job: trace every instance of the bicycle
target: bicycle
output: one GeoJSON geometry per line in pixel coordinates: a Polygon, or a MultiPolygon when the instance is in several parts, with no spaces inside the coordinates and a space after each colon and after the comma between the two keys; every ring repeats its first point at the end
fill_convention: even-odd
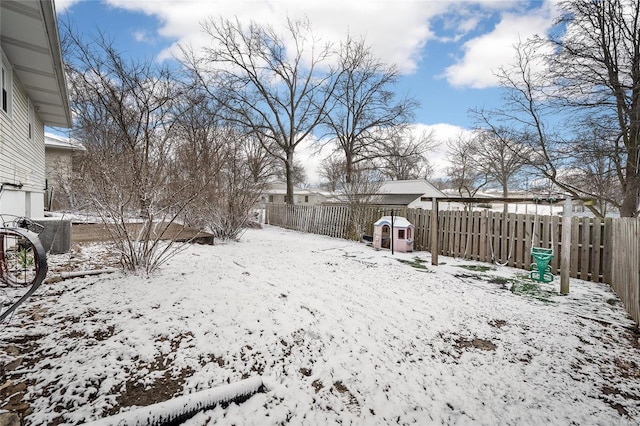
{"type": "Polygon", "coordinates": [[[25,217],[10,215],[0,215],[0,287],[11,288],[28,287],[28,291],[13,304],[9,299],[0,301],[0,322],[2,322],[36,291],[45,279],[47,272],[47,264],[46,253],[38,236],[44,227],[25,217]]]}

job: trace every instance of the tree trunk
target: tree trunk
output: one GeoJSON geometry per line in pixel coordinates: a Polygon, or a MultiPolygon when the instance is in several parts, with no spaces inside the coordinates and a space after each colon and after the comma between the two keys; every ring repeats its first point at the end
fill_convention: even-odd
{"type": "MultiPolygon", "coordinates": [[[[503,184],[503,189],[502,194],[503,198],[507,198],[509,194],[508,187],[507,183],[505,181],[503,184]]],[[[504,202],[503,205],[503,217],[506,218],[509,208],[509,204],[506,202],[504,202]]]]}
{"type": "Polygon", "coordinates": [[[635,217],[638,212],[638,206],[640,199],[640,172],[637,166],[639,160],[638,155],[638,148],[636,147],[635,149],[631,148],[628,151],[628,157],[626,167],[626,181],[624,186],[623,199],[620,209],[620,217],[635,217]]]}
{"type": "Polygon", "coordinates": [[[346,152],[345,161],[345,181],[348,185],[352,183],[353,165],[353,159],[352,155],[349,154],[351,153],[346,152]]]}
{"type": "Polygon", "coordinates": [[[285,204],[294,204],[293,176],[293,152],[288,151],[286,157],[285,165],[286,181],[286,191],[285,204]]]}

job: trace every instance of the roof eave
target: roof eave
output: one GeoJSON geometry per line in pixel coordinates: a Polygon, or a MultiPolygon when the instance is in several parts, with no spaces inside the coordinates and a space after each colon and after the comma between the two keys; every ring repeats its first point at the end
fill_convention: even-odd
{"type": "MultiPolygon", "coordinates": [[[[60,91],[62,106],[65,114],[66,126],[59,126],[68,128],[72,127],[72,123],[70,106],[62,57],[62,52],[59,37],[54,0],[40,0],[41,7],[48,39],[56,77],[57,84],[60,91]]],[[[44,123],[48,125],[53,123],[44,123]]],[[[61,123],[57,123],[53,125],[58,125],[61,123]]]]}

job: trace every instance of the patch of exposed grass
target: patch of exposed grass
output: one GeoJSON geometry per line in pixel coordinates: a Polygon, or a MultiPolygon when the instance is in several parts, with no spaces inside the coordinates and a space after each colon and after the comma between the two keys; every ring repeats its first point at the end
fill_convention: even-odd
{"type": "Polygon", "coordinates": [[[545,303],[554,303],[556,302],[550,299],[558,294],[553,291],[547,290],[540,287],[539,283],[528,279],[514,279],[510,291],[515,294],[527,296],[541,301],[545,303]]]}
{"type": "Polygon", "coordinates": [[[431,272],[424,264],[428,262],[427,260],[422,259],[417,256],[416,256],[411,260],[401,259],[397,259],[400,263],[406,264],[420,270],[427,272],[431,272]]]}
{"type": "Polygon", "coordinates": [[[480,272],[485,272],[492,271],[496,270],[496,268],[491,266],[481,265],[470,264],[467,264],[463,265],[458,265],[458,267],[473,271],[480,272]]]}

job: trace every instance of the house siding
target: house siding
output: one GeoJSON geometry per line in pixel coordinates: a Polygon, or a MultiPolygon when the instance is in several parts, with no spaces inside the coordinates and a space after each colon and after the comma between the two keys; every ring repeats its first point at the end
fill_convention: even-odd
{"type": "Polygon", "coordinates": [[[0,213],[5,213],[35,217],[42,217],[44,213],[45,169],[44,124],[35,112],[33,113],[32,138],[29,140],[29,101],[26,93],[17,77],[13,73],[12,84],[13,91],[11,113],[10,117],[0,110],[0,183],[22,185],[20,189],[5,185],[0,196],[0,213]]]}
{"type": "Polygon", "coordinates": [[[56,148],[49,146],[45,146],[46,158],[46,178],[48,190],[45,195],[45,203],[49,206],[50,210],[63,210],[71,207],[70,190],[70,185],[73,175],[73,170],[74,158],[81,152],[68,149],[56,148]]]}

